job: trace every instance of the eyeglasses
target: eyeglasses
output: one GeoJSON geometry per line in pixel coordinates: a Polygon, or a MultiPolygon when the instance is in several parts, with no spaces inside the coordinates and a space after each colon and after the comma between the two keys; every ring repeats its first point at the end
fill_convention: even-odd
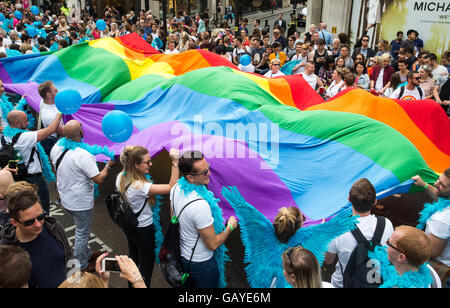
{"type": "Polygon", "coordinates": [[[151,160],[147,161],[140,162],[143,164],[147,164],[149,166],[151,164],[151,160]]]}
{"type": "Polygon", "coordinates": [[[210,169],[210,164],[208,164],[208,166],[205,170],[198,174],[190,174],[193,176],[201,176],[199,175],[203,176],[206,176],[208,173],[210,169]]]}
{"type": "Polygon", "coordinates": [[[45,219],[46,215],[47,215],[45,211],[43,213],[36,217],[25,221],[23,222],[17,221],[21,224],[26,227],[28,227],[34,224],[36,219],[41,222],[42,221],[45,219]]]}
{"type": "Polygon", "coordinates": [[[401,251],[401,250],[394,246],[389,242],[389,238],[386,243],[388,246],[401,253],[405,254],[405,253],[401,251]]]}

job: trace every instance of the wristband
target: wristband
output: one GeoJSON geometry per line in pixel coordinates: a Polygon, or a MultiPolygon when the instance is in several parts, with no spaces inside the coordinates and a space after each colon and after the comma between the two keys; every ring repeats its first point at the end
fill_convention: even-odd
{"type": "Polygon", "coordinates": [[[428,189],[427,188],[429,185],[427,182],[424,188],[424,189],[428,189]]]}
{"type": "Polygon", "coordinates": [[[233,228],[231,224],[228,224],[228,228],[229,226],[231,230],[231,232],[233,232],[233,228]]]}

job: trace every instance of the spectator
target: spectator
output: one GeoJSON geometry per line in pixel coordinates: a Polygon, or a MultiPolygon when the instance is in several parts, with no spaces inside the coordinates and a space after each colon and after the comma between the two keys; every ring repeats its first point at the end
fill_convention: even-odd
{"type": "Polygon", "coordinates": [[[416,71],[410,71],[407,75],[408,84],[406,86],[402,86],[393,92],[393,94],[389,97],[393,99],[406,100],[420,100],[424,99],[424,97],[423,92],[419,86],[421,77],[420,78],[420,74],[416,71]]]}
{"type": "Polygon", "coordinates": [[[425,66],[423,65],[428,65],[428,57],[429,53],[427,51],[424,51],[420,52],[415,63],[412,66],[412,70],[414,70],[419,71],[420,67],[425,66]]]}
{"type": "Polygon", "coordinates": [[[246,47],[250,47],[250,40],[248,36],[246,31],[244,29],[240,31],[240,36],[242,40],[242,45],[246,47]]]}
{"type": "Polygon", "coordinates": [[[336,59],[336,68],[344,69],[345,67],[345,59],[343,57],[339,57],[337,58],[336,59]]]}
{"type": "Polygon", "coordinates": [[[324,65],[326,57],[331,56],[331,52],[325,49],[326,44],[324,39],[319,39],[318,44],[318,48],[309,55],[309,61],[314,62],[315,64],[315,75],[319,74],[320,68],[324,65]]]}
{"type": "Polygon", "coordinates": [[[136,215],[139,223],[135,230],[124,230],[126,236],[128,241],[129,255],[139,267],[144,279],[146,285],[150,287],[155,257],[154,251],[155,247],[155,230],[153,222],[153,213],[151,207],[155,205],[155,196],[168,194],[177,181],[179,177],[178,161],[179,155],[177,151],[171,149],[170,154],[172,162],[172,170],[169,184],[153,184],[147,177],[150,171],[151,164],[151,158],[146,148],[139,146],[127,146],[121,154],[120,160],[124,167],[117,177],[116,182],[116,188],[121,194],[125,196],[133,211],[136,215]]]}
{"type": "Polygon", "coordinates": [[[240,63],[240,57],[245,54],[251,56],[251,52],[249,47],[247,46],[243,46],[242,43],[242,38],[239,37],[235,39],[234,43],[235,47],[233,51],[233,62],[235,65],[239,65],[240,63]]]}
{"type": "Polygon", "coordinates": [[[432,72],[433,78],[433,80],[437,81],[441,75],[449,74],[447,68],[441,65],[437,64],[437,58],[436,54],[432,53],[428,55],[428,58],[429,64],[433,70],[432,72]]]}
{"type": "Polygon", "coordinates": [[[329,87],[326,91],[326,98],[329,98],[328,99],[333,97],[340,92],[345,85],[344,76],[350,71],[345,68],[341,69],[342,68],[336,68],[333,74],[333,80],[329,87]]]}
{"type": "Polygon", "coordinates": [[[317,88],[321,88],[325,86],[324,85],[321,79],[314,73],[315,71],[315,66],[313,62],[309,61],[307,61],[305,67],[305,71],[301,74],[302,76],[305,80],[311,87],[313,89],[316,91],[317,88]]]}
{"type": "Polygon", "coordinates": [[[263,75],[269,71],[270,69],[270,55],[272,52],[272,48],[270,45],[269,48],[268,46],[263,54],[263,56],[261,62],[256,66],[255,71],[256,72],[262,75],[263,75]]]}
{"type": "MultiPolygon", "coordinates": [[[[5,212],[7,207],[6,206],[6,198],[5,194],[7,189],[10,185],[14,183],[14,180],[10,171],[6,170],[0,170],[0,212],[5,212]]],[[[0,222],[0,229],[4,224],[0,222]]]]}
{"type": "Polygon", "coordinates": [[[401,83],[401,81],[399,73],[398,72],[393,74],[389,83],[389,87],[384,91],[383,96],[389,98],[392,94],[399,86],[401,83]]]}
{"type": "Polygon", "coordinates": [[[15,245],[4,245],[0,247],[0,289],[13,288],[28,288],[28,282],[30,278],[32,266],[29,254],[20,247],[15,245]]]}
{"type": "Polygon", "coordinates": [[[398,57],[398,53],[400,49],[400,48],[403,44],[403,37],[404,33],[402,31],[398,31],[397,34],[396,39],[391,42],[391,54],[392,58],[396,60],[398,57]]]}
{"type": "MultiPolygon", "coordinates": [[[[372,240],[374,234],[378,224],[378,218],[371,214],[372,207],[376,204],[376,193],[372,184],[366,179],[361,179],[353,184],[349,194],[349,200],[352,204],[353,215],[359,215],[357,227],[368,241],[372,240]]],[[[331,282],[334,287],[339,288],[343,288],[343,274],[347,271],[346,266],[351,255],[358,243],[350,231],[333,240],[328,249],[325,259],[325,263],[332,264],[337,256],[338,260],[335,271],[332,276],[331,282]]],[[[391,222],[386,218],[380,218],[385,220],[385,225],[381,241],[381,246],[386,246],[386,242],[393,232],[393,227],[391,222]]]]}
{"type": "Polygon", "coordinates": [[[284,75],[285,74],[281,72],[280,67],[281,67],[281,63],[280,59],[275,58],[270,61],[270,69],[264,76],[264,77],[271,78],[279,77],[284,75]]]}
{"type": "Polygon", "coordinates": [[[340,40],[336,38],[336,39],[333,40],[331,50],[330,50],[334,59],[335,59],[340,56],[341,56],[340,49],[341,51],[341,44],[340,40]]]}
{"type": "Polygon", "coordinates": [[[175,47],[175,42],[173,41],[169,41],[167,44],[168,48],[165,52],[165,54],[178,54],[179,52],[175,47]]]}
{"type": "Polygon", "coordinates": [[[332,80],[333,73],[335,69],[335,64],[334,60],[332,56],[327,56],[323,65],[320,69],[319,72],[318,76],[322,82],[325,86],[329,86],[331,84],[332,80]]]}
{"type": "Polygon", "coordinates": [[[285,64],[288,59],[285,53],[281,51],[282,49],[281,43],[275,42],[272,45],[272,52],[269,57],[271,61],[275,59],[279,59],[281,64],[281,67],[285,64]]]}
{"type": "Polygon", "coordinates": [[[399,59],[398,62],[398,71],[401,78],[401,82],[403,83],[407,82],[407,75],[409,71],[408,69],[408,65],[405,59],[399,59]]]}
{"type": "Polygon", "coordinates": [[[370,78],[367,73],[367,69],[363,62],[355,62],[355,70],[354,68],[355,73],[356,81],[355,79],[356,85],[357,87],[365,90],[369,90],[370,86],[370,78]]]}
{"type": "Polygon", "coordinates": [[[355,82],[356,78],[355,74],[351,72],[349,72],[345,74],[344,79],[345,84],[341,89],[341,91],[346,89],[353,88],[355,86],[355,82]]]}
{"type": "MultiPolygon", "coordinates": [[[[344,60],[345,64],[345,68],[349,69],[349,70],[353,69],[354,64],[354,60],[350,57],[350,49],[348,45],[342,45],[340,53],[341,56],[344,60]]],[[[356,60],[356,57],[355,58],[356,60]]],[[[337,61],[337,58],[336,59],[337,61]]]]}
{"type": "MultiPolygon", "coordinates": [[[[358,54],[356,57],[355,61],[354,62],[354,66],[353,71],[354,69],[355,68],[357,63],[360,63],[367,68],[367,63],[363,54],[358,54]]],[[[376,63],[373,64],[376,65],[376,63]]],[[[375,59],[377,58],[376,56],[375,59]]]]}
{"type": "Polygon", "coordinates": [[[369,46],[370,37],[366,35],[365,34],[362,38],[361,43],[362,44],[361,47],[355,48],[351,58],[354,60],[356,59],[356,55],[362,53],[366,59],[369,59],[374,57],[375,55],[375,53],[369,46]]]}
{"type": "Polygon", "coordinates": [[[294,288],[334,288],[330,283],[322,281],[321,274],[321,268],[317,259],[310,251],[301,246],[299,247],[290,248],[282,255],[284,274],[287,282],[294,288]]]}
{"type": "Polygon", "coordinates": [[[209,193],[206,187],[210,181],[210,165],[201,153],[197,151],[185,152],[180,159],[179,168],[183,176],[172,189],[170,194],[171,206],[171,216],[175,216],[179,218],[180,228],[181,262],[184,273],[189,273],[189,278],[186,287],[205,288],[215,288],[219,286],[220,278],[219,267],[213,254],[221,253],[219,249],[223,244],[231,233],[237,226],[237,222],[234,217],[230,217],[227,225],[223,231],[216,228],[220,225],[223,229],[222,221],[218,222],[214,218],[218,208],[217,204],[206,202],[210,199],[204,194],[209,193]],[[182,215],[179,214],[184,209],[182,215]]]}
{"type": "Polygon", "coordinates": [[[287,22],[283,19],[283,15],[281,12],[279,15],[278,13],[278,18],[275,22],[273,28],[279,27],[282,31],[284,33],[286,32],[287,28],[287,22]]]}
{"type": "Polygon", "coordinates": [[[281,47],[280,51],[286,48],[288,45],[285,38],[284,37],[279,29],[274,29],[273,32],[273,43],[278,43],[282,46],[281,47]]]}
{"type": "Polygon", "coordinates": [[[330,48],[333,42],[332,35],[331,33],[327,31],[327,24],[323,22],[319,24],[319,35],[321,39],[324,39],[328,50],[329,47],[330,48]]]}
{"type": "Polygon", "coordinates": [[[296,46],[296,50],[297,54],[292,57],[291,61],[300,61],[293,69],[293,74],[300,74],[304,72],[305,71],[305,67],[308,60],[308,46],[307,44],[297,43],[296,46]]]}
{"type": "Polygon", "coordinates": [[[308,43],[312,41],[312,35],[317,32],[317,28],[315,24],[311,24],[309,28],[309,32],[306,32],[303,39],[304,43],[308,43]]]}
{"type": "Polygon", "coordinates": [[[297,53],[296,48],[294,44],[295,42],[295,38],[294,36],[290,36],[288,39],[288,45],[283,51],[287,56],[288,59],[290,59],[297,53]]]}
{"type": "Polygon", "coordinates": [[[441,75],[436,82],[436,84],[434,90],[434,97],[437,103],[439,103],[447,113],[450,117],[450,107],[449,109],[450,101],[450,81],[449,74],[444,74],[446,75],[441,75]]]}
{"type": "Polygon", "coordinates": [[[56,288],[60,283],[66,279],[66,267],[71,265],[67,262],[72,259],[72,250],[69,243],[66,238],[63,226],[53,217],[48,217],[46,213],[41,206],[37,190],[35,185],[23,181],[11,184],[6,192],[7,204],[8,210],[11,216],[11,221],[1,230],[0,245],[14,245],[19,246],[29,253],[32,264],[31,276],[28,284],[30,288],[56,288]]]}
{"type": "Polygon", "coordinates": [[[98,253],[91,253],[88,244],[91,232],[91,227],[94,211],[94,184],[102,184],[105,180],[109,172],[109,169],[114,165],[113,161],[108,162],[103,170],[100,172],[97,166],[95,156],[82,147],[83,132],[81,123],[75,120],[70,120],[64,127],[64,131],[65,139],[55,145],[52,150],[50,156],[55,168],[57,175],[57,189],[61,200],[61,204],[73,219],[75,226],[74,257],[79,263],[78,265],[81,270],[93,271],[98,253]]]}
{"type": "Polygon", "coordinates": [[[395,72],[394,67],[390,66],[391,58],[389,54],[383,54],[381,58],[381,66],[374,67],[370,79],[371,79],[370,88],[372,91],[376,91],[380,95],[384,93],[389,86],[389,82],[392,76],[395,72]]]}
{"type": "Polygon", "coordinates": [[[420,75],[420,83],[419,85],[423,92],[423,98],[426,99],[432,99],[434,95],[433,93],[435,85],[435,81],[432,78],[432,68],[426,65],[421,67],[418,71],[420,75]]]}

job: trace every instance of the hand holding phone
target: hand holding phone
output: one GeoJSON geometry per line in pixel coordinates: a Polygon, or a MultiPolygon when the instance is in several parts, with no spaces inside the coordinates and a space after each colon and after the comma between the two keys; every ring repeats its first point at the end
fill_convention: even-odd
{"type": "Polygon", "coordinates": [[[8,168],[13,169],[17,169],[18,161],[19,160],[9,160],[8,164],[8,168]]]}

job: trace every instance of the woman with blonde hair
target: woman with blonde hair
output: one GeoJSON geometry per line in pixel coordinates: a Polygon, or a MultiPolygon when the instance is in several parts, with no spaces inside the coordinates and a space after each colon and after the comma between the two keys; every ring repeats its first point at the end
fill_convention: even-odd
{"type": "Polygon", "coordinates": [[[432,67],[428,65],[425,65],[420,67],[418,71],[420,75],[420,82],[419,86],[423,91],[424,95],[424,99],[431,99],[434,97],[434,93],[433,93],[435,85],[435,82],[432,77],[433,77],[432,72],[433,71],[432,67]]]}
{"type": "Polygon", "coordinates": [[[179,171],[178,164],[179,154],[177,150],[170,150],[170,156],[172,163],[171,177],[168,184],[153,184],[149,177],[151,162],[151,158],[147,149],[141,146],[128,146],[123,151],[120,157],[120,161],[124,166],[122,172],[117,176],[116,183],[117,190],[123,195],[135,214],[138,220],[138,227],[134,230],[123,230],[128,240],[129,255],[135,262],[138,266],[147,286],[151,286],[151,280],[155,257],[155,231],[153,211],[151,207],[155,205],[155,196],[168,194],[179,178],[179,171]]]}
{"type": "Polygon", "coordinates": [[[329,282],[323,282],[321,276],[321,268],[317,259],[313,253],[301,246],[297,247],[289,248],[286,252],[282,254],[283,268],[283,272],[287,282],[294,288],[334,288],[329,282]]]}

